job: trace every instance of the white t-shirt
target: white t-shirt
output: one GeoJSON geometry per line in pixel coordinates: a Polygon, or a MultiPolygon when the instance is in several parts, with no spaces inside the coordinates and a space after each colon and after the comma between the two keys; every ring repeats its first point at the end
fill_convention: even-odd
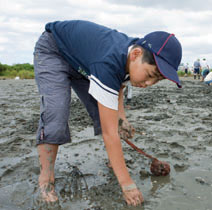
{"type": "Polygon", "coordinates": [[[204,81],[206,81],[204,82],[212,80],[212,72],[211,72],[205,77],[204,81]]]}
{"type": "Polygon", "coordinates": [[[209,67],[206,61],[204,59],[201,63],[201,66],[203,70],[205,69],[209,69],[209,67]]]}

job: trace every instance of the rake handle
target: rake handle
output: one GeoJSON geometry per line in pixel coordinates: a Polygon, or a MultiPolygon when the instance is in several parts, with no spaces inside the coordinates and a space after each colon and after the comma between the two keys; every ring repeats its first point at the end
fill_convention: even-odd
{"type": "Polygon", "coordinates": [[[123,139],[125,142],[138,152],[147,157],[151,159],[152,160],[158,160],[156,158],[146,153],[142,150],[136,146],[131,142],[127,139],[123,139]]]}

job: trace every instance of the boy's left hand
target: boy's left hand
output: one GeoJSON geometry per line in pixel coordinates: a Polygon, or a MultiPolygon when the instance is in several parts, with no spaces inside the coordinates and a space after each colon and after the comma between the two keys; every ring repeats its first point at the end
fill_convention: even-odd
{"type": "Polygon", "coordinates": [[[126,120],[119,119],[119,134],[121,139],[124,139],[133,138],[135,131],[134,127],[126,120]]]}

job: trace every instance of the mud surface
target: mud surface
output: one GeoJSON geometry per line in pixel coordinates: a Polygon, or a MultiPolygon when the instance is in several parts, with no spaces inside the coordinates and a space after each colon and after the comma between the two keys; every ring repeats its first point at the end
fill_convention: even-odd
{"type": "Polygon", "coordinates": [[[107,156],[101,136],[93,137],[92,123],[85,110],[76,97],[72,101],[72,108],[70,120],[70,126],[72,138],[72,143],[61,146],[58,153],[56,165],[56,190],[60,200],[59,204],[51,207],[37,202],[37,180],[39,172],[39,166],[35,142],[35,136],[39,115],[39,98],[36,85],[33,80],[10,80],[0,81],[0,209],[4,210],[25,209],[72,209],[76,210],[80,209],[105,209],[109,210],[116,209],[171,210],[212,210],[212,88],[192,79],[183,79],[183,89],[179,89],[169,81],[164,81],[152,87],[143,90],[133,89],[134,96],[130,106],[127,110],[128,119],[137,131],[132,141],[139,147],[160,160],[169,162],[171,166],[171,174],[166,177],[155,177],[150,174],[150,164],[149,160],[136,152],[123,142],[123,148],[128,168],[133,178],[143,193],[145,204],[141,207],[127,207],[122,197],[120,188],[112,171],[106,167],[107,156]],[[77,166],[84,175],[87,185],[82,177],[71,176],[72,166],[77,166]]]}

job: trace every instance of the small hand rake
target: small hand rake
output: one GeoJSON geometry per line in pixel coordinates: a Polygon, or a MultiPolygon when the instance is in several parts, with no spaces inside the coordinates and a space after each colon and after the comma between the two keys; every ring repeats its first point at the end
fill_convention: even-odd
{"type": "Polygon", "coordinates": [[[165,176],[169,174],[170,172],[170,166],[167,162],[161,161],[160,161],[156,158],[146,153],[142,150],[136,146],[131,142],[127,139],[123,139],[125,142],[138,152],[152,160],[152,162],[150,168],[151,173],[157,176],[165,176]]]}

